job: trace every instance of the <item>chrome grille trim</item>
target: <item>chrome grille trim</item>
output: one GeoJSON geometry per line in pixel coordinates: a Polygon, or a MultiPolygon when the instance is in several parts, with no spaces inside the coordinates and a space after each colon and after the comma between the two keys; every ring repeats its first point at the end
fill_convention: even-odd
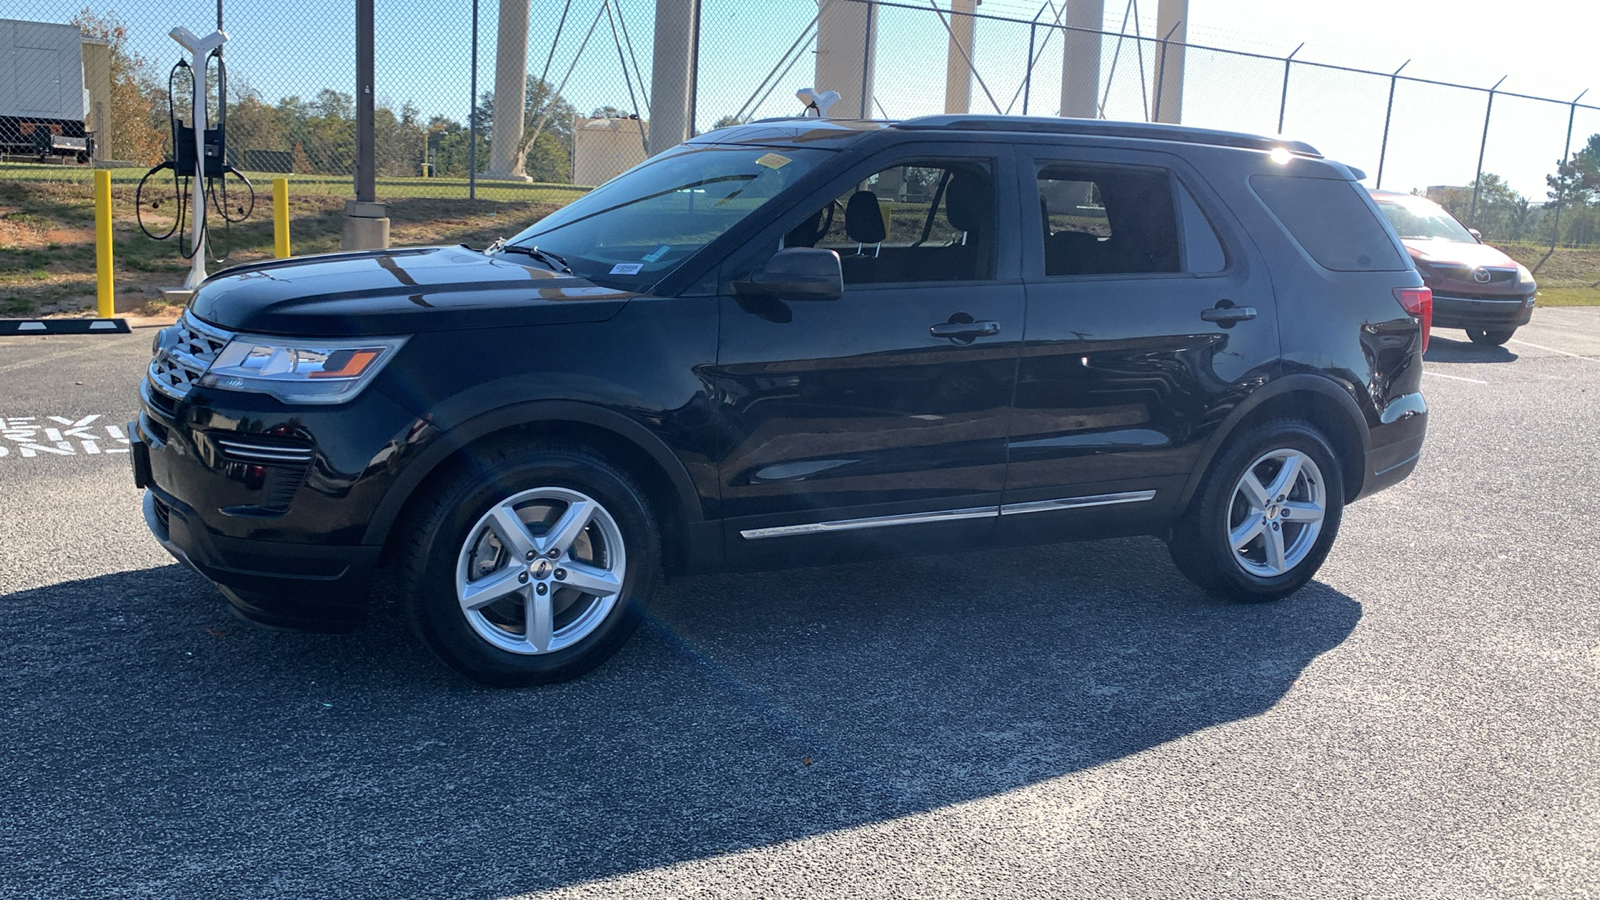
{"type": "Polygon", "coordinates": [[[265,463],[286,463],[303,464],[311,462],[314,452],[312,448],[253,441],[247,438],[214,436],[211,438],[226,457],[246,462],[265,463]]]}
{"type": "Polygon", "coordinates": [[[152,386],[164,394],[175,399],[183,399],[233,337],[232,333],[201,323],[185,311],[174,325],[162,330],[158,338],[158,348],[148,368],[148,378],[152,386]]]}

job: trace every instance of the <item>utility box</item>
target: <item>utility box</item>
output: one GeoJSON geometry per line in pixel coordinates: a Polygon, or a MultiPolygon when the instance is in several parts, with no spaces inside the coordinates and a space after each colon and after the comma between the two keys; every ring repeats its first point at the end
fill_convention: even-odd
{"type": "Polygon", "coordinates": [[[589,119],[580,117],[575,121],[572,182],[577,185],[594,186],[603,183],[646,159],[645,142],[648,138],[648,122],[635,118],[599,118],[589,119]]]}
{"type": "Polygon", "coordinates": [[[87,160],[89,151],[85,125],[84,56],[82,35],[77,25],[0,19],[0,152],[38,155],[48,147],[47,155],[68,155],[87,160]]]}

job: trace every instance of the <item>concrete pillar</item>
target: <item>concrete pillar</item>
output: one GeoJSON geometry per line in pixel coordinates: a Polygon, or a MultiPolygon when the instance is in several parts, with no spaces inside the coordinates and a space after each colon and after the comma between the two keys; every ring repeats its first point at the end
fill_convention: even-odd
{"type": "Polygon", "coordinates": [[[878,15],[876,4],[849,0],[819,0],[819,13],[814,87],[819,91],[836,90],[842,97],[832,110],[834,116],[841,118],[872,118],[878,15]]]}
{"type": "Polygon", "coordinates": [[[1163,50],[1159,48],[1155,72],[1157,81],[1157,105],[1155,121],[1176,124],[1182,121],[1183,90],[1188,12],[1188,0],[1160,0],[1158,11],[1158,27],[1157,36],[1168,41],[1163,50]]]}
{"type": "Polygon", "coordinates": [[[531,181],[517,166],[516,161],[525,126],[527,51],[531,0],[500,0],[490,166],[489,171],[477,177],[493,179],[531,181]]]}
{"type": "Polygon", "coordinates": [[[699,0],[656,0],[651,102],[648,114],[648,138],[650,155],[654,155],[686,141],[693,133],[693,108],[697,74],[697,52],[699,25],[699,0]]]}
{"type": "Polygon", "coordinates": [[[1104,28],[1104,0],[1067,0],[1066,21],[1068,28],[1064,33],[1061,99],[1059,115],[1064,117],[1099,118],[1099,103],[1102,37],[1098,32],[1104,28]]]}
{"type": "Polygon", "coordinates": [[[951,33],[947,55],[947,76],[945,114],[964,114],[969,112],[972,80],[972,63],[975,59],[974,50],[975,20],[971,14],[975,11],[977,0],[951,0],[949,21],[951,33]]]}
{"type": "Polygon", "coordinates": [[[93,161],[99,163],[110,159],[111,146],[110,49],[108,43],[100,40],[84,38],[81,49],[85,88],[88,95],[88,105],[85,111],[85,127],[94,135],[95,145],[93,161]]]}

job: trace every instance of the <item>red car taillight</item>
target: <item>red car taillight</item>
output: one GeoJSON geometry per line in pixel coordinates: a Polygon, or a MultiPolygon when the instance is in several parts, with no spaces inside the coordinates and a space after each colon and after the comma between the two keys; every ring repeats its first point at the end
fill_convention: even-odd
{"type": "Polygon", "coordinates": [[[1421,349],[1425,352],[1428,346],[1431,328],[1433,305],[1433,294],[1431,289],[1427,287],[1419,288],[1395,288],[1393,294],[1407,313],[1418,318],[1421,325],[1422,336],[1421,349]]]}

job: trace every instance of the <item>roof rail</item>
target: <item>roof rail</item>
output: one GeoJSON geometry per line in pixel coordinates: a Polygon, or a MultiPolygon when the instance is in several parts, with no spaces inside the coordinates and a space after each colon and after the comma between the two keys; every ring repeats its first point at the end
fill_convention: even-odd
{"type": "Polygon", "coordinates": [[[1070,134],[1172,141],[1259,150],[1269,150],[1280,147],[1299,155],[1322,158],[1322,153],[1307,143],[1249,134],[1162,123],[1150,123],[1078,118],[960,115],[947,114],[920,117],[897,122],[890,127],[908,130],[933,130],[937,129],[1044,134],[1070,134]]]}

